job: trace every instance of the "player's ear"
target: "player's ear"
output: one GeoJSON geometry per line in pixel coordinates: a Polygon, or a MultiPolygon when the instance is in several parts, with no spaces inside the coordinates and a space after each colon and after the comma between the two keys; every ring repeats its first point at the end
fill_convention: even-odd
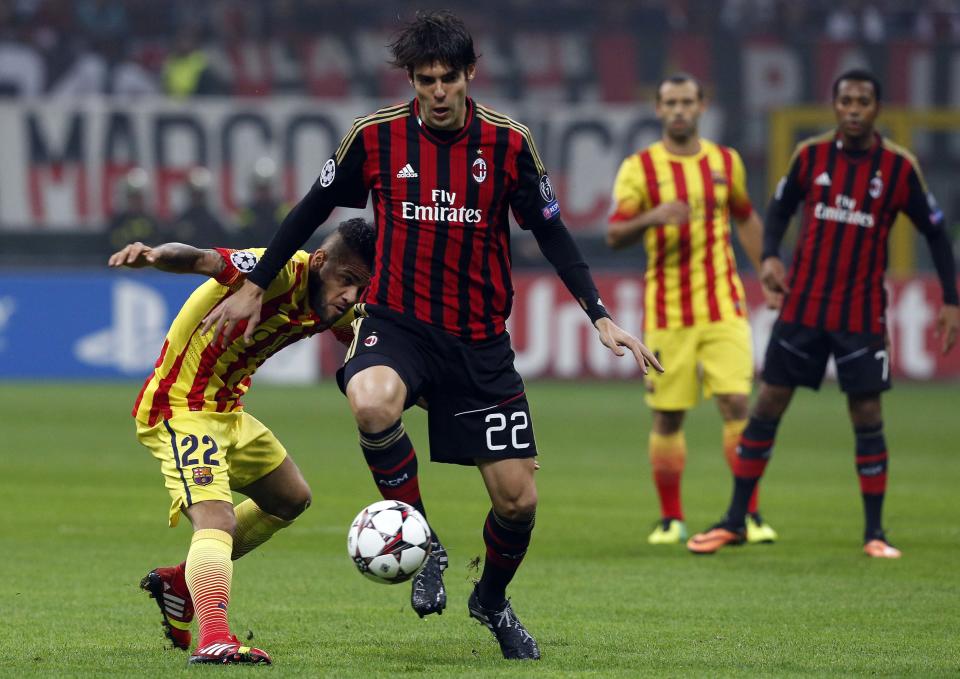
{"type": "Polygon", "coordinates": [[[319,272],[328,257],[327,252],[321,248],[319,248],[312,253],[309,262],[309,269],[315,272],[319,272]]]}
{"type": "Polygon", "coordinates": [[[474,79],[476,72],[476,64],[471,64],[465,69],[465,73],[467,81],[470,81],[474,79]]]}

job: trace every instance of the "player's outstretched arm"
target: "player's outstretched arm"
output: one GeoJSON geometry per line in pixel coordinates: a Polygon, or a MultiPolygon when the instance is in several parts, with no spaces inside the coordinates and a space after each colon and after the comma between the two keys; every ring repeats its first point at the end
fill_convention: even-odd
{"type": "Polygon", "coordinates": [[[168,243],[153,247],[138,242],[126,246],[108,258],[108,266],[115,268],[123,267],[136,268],[152,267],[162,271],[174,273],[192,273],[215,277],[224,269],[223,258],[215,250],[201,249],[181,243],[168,243]]]}
{"type": "Polygon", "coordinates": [[[597,320],[594,324],[598,331],[600,341],[618,356],[623,356],[625,352],[621,347],[626,347],[633,355],[645,375],[648,371],[647,365],[653,366],[657,371],[663,373],[664,369],[655,356],[639,339],[619,327],[608,316],[597,320]]]}

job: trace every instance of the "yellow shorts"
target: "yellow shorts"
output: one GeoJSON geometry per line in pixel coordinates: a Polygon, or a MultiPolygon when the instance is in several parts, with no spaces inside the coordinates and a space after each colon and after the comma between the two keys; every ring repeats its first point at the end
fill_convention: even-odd
{"type": "Polygon", "coordinates": [[[647,392],[645,401],[654,410],[687,410],[696,405],[701,381],[704,397],[708,398],[715,394],[750,394],[754,370],[753,363],[751,329],[746,319],[738,319],[671,329],[654,329],[645,334],[644,343],[657,354],[666,371],[662,375],[651,370],[645,380],[647,392]]]}
{"type": "Polygon", "coordinates": [[[263,477],[278,467],[287,456],[286,450],[269,429],[247,412],[221,413],[198,411],[180,413],[151,427],[137,420],[137,438],[161,463],[161,468],[172,502],[169,512],[169,526],[176,526],[182,509],[200,501],[219,500],[233,503],[231,489],[240,489],[263,477]]]}

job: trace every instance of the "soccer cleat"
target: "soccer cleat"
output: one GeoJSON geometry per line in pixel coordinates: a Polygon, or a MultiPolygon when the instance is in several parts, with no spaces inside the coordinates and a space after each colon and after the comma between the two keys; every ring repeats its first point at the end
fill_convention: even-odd
{"type": "Polygon", "coordinates": [[[721,548],[728,545],[742,545],[746,539],[746,529],[730,530],[724,523],[719,523],[702,533],[698,533],[689,539],[686,544],[689,551],[695,554],[713,554],[721,548]]]}
{"type": "Polygon", "coordinates": [[[903,555],[900,550],[894,547],[887,541],[885,537],[870,539],[864,545],[863,550],[866,555],[873,558],[878,558],[897,559],[903,555]]]}
{"type": "Polygon", "coordinates": [[[443,571],[448,567],[448,556],[446,550],[439,541],[433,541],[431,552],[422,568],[413,578],[411,594],[411,605],[420,618],[433,613],[441,614],[446,605],[446,593],[442,577],[443,571]]]}
{"type": "Polygon", "coordinates": [[[478,590],[476,585],[468,601],[469,615],[489,628],[498,642],[505,659],[532,660],[540,660],[540,651],[536,641],[529,633],[515,615],[509,600],[505,601],[502,607],[498,610],[485,608],[479,601],[478,590]]]}
{"type": "Polygon", "coordinates": [[[200,647],[190,656],[189,664],[261,664],[268,665],[272,662],[270,656],[263,650],[247,646],[241,645],[235,636],[231,635],[221,639],[212,641],[200,647]]]}
{"type": "Polygon", "coordinates": [[[175,567],[155,568],[141,579],[140,588],[148,592],[151,598],[155,599],[163,616],[163,626],[165,635],[172,643],[174,647],[184,650],[189,650],[192,638],[190,628],[194,615],[193,602],[182,571],[175,567]]]}
{"type": "Polygon", "coordinates": [[[775,542],[778,538],[776,531],[768,524],[764,522],[759,513],[747,514],[746,521],[746,531],[747,543],[756,544],[764,543],[769,544],[775,542]]]}
{"type": "Polygon", "coordinates": [[[680,519],[664,518],[657,526],[653,532],[648,535],[647,542],[652,545],[666,545],[678,544],[687,539],[687,533],[685,525],[680,519]]]}

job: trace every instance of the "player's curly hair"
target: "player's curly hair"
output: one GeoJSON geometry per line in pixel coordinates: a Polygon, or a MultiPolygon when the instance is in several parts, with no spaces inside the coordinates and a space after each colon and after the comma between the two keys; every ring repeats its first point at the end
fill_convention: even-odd
{"type": "Polygon", "coordinates": [[[390,64],[403,69],[412,77],[413,69],[419,65],[437,63],[443,64],[457,71],[464,71],[470,66],[476,63],[477,59],[471,35],[463,22],[450,11],[418,11],[414,20],[405,24],[395,38],[389,45],[393,58],[390,64]]]}
{"type": "Polygon", "coordinates": [[[363,218],[351,218],[340,223],[336,230],[346,247],[365,262],[369,268],[373,267],[375,248],[376,235],[374,227],[363,218]]]}
{"type": "Polygon", "coordinates": [[[838,76],[833,83],[832,90],[832,94],[833,100],[836,100],[839,94],[839,88],[842,81],[870,82],[873,86],[876,101],[880,103],[881,97],[881,84],[878,78],[870,72],[864,69],[855,68],[846,71],[838,76]]]}

